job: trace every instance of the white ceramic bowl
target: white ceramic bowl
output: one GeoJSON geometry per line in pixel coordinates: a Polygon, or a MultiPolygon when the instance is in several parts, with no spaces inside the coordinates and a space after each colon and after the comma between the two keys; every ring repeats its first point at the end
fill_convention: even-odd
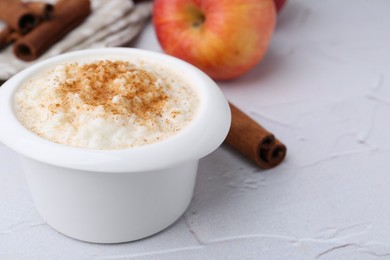
{"type": "Polygon", "coordinates": [[[162,230],[179,218],[187,208],[192,198],[199,159],[212,152],[222,143],[228,132],[231,118],[228,103],[218,87],[209,77],[193,66],[171,56],[137,49],[121,48],[109,48],[88,50],[64,54],[38,63],[21,72],[6,82],[0,89],[0,140],[21,155],[25,172],[35,205],[43,219],[56,230],[71,237],[85,241],[101,243],[114,243],[130,241],[146,237],[162,230]],[[95,150],[76,148],[51,142],[36,135],[23,127],[16,117],[14,109],[14,93],[25,81],[44,70],[64,62],[75,61],[89,57],[100,58],[136,58],[159,64],[184,76],[190,86],[194,87],[200,98],[199,110],[192,122],[183,130],[174,136],[158,143],[135,148],[116,150],[95,150]]]}

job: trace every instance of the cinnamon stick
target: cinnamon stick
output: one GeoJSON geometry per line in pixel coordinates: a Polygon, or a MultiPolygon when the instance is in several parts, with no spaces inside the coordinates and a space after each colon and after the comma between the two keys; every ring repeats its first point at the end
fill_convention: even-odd
{"type": "Polygon", "coordinates": [[[53,5],[43,2],[24,2],[24,6],[33,14],[41,20],[49,20],[52,16],[54,9],[53,5]]]}
{"type": "Polygon", "coordinates": [[[0,0],[0,20],[3,20],[7,24],[13,29],[20,32],[24,33],[28,31],[35,26],[38,22],[38,17],[31,12],[21,1],[17,0],[0,0]]]}
{"type": "Polygon", "coordinates": [[[144,2],[150,2],[153,0],[133,0],[133,3],[136,4],[144,2]]]}
{"type": "Polygon", "coordinates": [[[4,28],[0,31],[0,50],[5,47],[9,44],[9,37],[13,30],[9,27],[8,26],[4,28]]]}
{"type": "Polygon", "coordinates": [[[25,61],[31,61],[36,59],[56,42],[57,42],[72,30],[82,23],[91,12],[90,1],[88,0],[62,0],[55,5],[52,19],[44,22],[37,26],[34,30],[23,37],[16,42],[13,49],[15,56],[25,61]]]}
{"type": "Polygon", "coordinates": [[[0,33],[0,50],[1,50],[6,47],[10,44],[17,40],[21,37],[21,34],[11,28],[12,27],[7,26],[1,30],[0,33]]]}
{"type": "Polygon", "coordinates": [[[231,127],[225,142],[230,145],[246,157],[253,161],[259,166],[264,169],[272,168],[280,164],[286,156],[286,146],[276,139],[273,134],[268,131],[248,116],[230,103],[230,107],[232,115],[232,122],[231,127]]]}

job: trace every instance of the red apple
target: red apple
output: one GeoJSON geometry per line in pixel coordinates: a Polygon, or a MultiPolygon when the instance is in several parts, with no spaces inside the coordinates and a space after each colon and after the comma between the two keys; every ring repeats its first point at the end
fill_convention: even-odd
{"type": "Polygon", "coordinates": [[[275,5],[273,0],[154,0],[153,22],[159,42],[166,53],[175,56],[188,62],[199,68],[214,79],[231,79],[242,75],[256,65],[262,58],[267,50],[272,33],[274,29],[276,18],[275,5]]]}
{"type": "Polygon", "coordinates": [[[286,2],[286,0],[274,0],[275,5],[277,12],[278,13],[279,13],[281,9],[282,9],[286,2]]]}

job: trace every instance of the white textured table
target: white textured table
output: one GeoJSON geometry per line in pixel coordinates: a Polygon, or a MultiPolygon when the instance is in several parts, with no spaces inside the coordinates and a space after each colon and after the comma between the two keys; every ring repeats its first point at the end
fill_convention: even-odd
{"type": "MultiPolygon", "coordinates": [[[[88,258],[111,259],[145,258],[149,259],[244,259],[390,259],[390,14],[390,0],[320,0],[290,0],[280,17],[268,54],[261,64],[245,76],[235,81],[219,83],[228,99],[276,134],[289,147],[288,156],[283,164],[272,170],[262,171],[224,146],[201,161],[194,198],[188,210],[174,225],[154,236],[136,242],[114,245],[89,244],[66,237],[54,231],[42,221],[34,207],[16,154],[0,143],[0,259],[84,259],[88,258]]],[[[152,26],[148,26],[136,43],[137,47],[159,51],[152,26]]]]}

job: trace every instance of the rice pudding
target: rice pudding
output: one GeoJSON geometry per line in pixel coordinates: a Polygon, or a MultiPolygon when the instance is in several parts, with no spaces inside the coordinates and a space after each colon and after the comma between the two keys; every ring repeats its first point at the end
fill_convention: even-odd
{"type": "Polygon", "coordinates": [[[140,146],[158,142],[176,134],[188,125],[196,114],[199,103],[199,99],[196,93],[181,76],[156,65],[139,61],[104,59],[100,60],[84,61],[60,64],[27,81],[15,94],[15,109],[18,119],[27,129],[44,138],[57,143],[83,148],[100,149],[121,149],[140,146]]]}

